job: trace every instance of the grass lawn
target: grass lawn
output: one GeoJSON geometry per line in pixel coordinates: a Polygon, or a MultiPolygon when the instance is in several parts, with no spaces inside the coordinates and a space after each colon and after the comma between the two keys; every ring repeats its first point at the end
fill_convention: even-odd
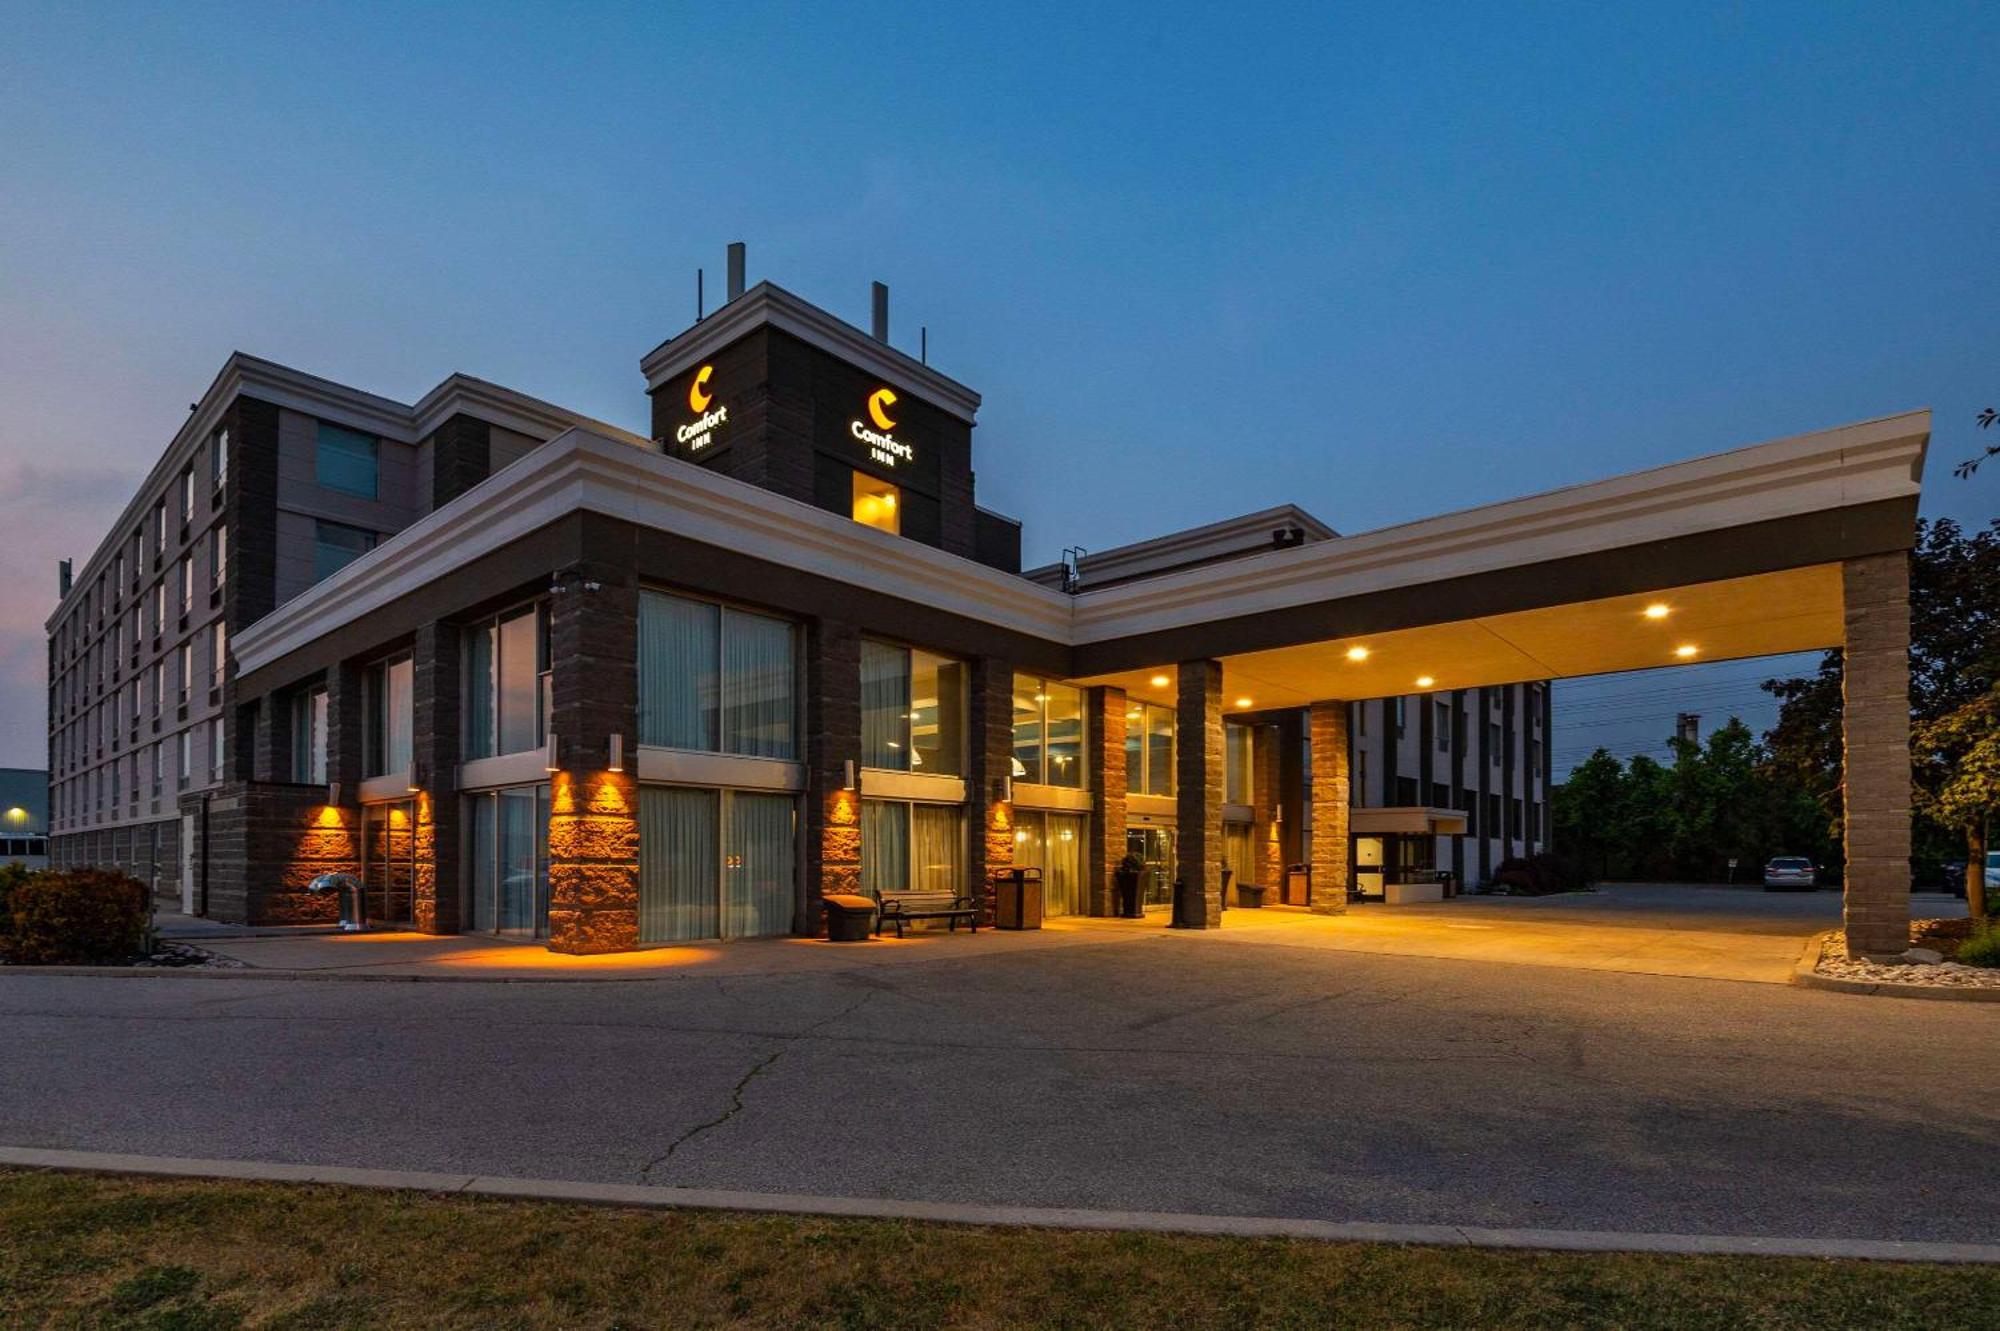
{"type": "Polygon", "coordinates": [[[0,1326],[183,1328],[804,1326],[859,1327],[1111,1326],[1921,1328],[2000,1326],[2000,1269],[1755,1258],[1583,1255],[951,1227],[911,1223],[607,1209],[296,1185],[245,1184],[0,1171],[0,1326]]]}

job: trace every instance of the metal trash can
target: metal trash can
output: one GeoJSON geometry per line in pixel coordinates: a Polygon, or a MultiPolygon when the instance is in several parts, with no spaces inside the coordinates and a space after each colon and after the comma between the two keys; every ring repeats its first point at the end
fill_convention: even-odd
{"type": "Polygon", "coordinates": [[[992,879],[995,892],[996,926],[1001,929],[1017,930],[1038,929],[1042,926],[1044,913],[1044,890],[1042,869],[1034,867],[1019,867],[995,872],[992,879]]]}
{"type": "Polygon", "coordinates": [[[849,894],[829,894],[823,898],[826,920],[828,941],[851,942],[868,940],[876,909],[875,902],[867,897],[849,894]]]}
{"type": "Polygon", "coordinates": [[[334,893],[338,906],[340,929],[345,932],[358,932],[364,929],[361,882],[356,876],[344,873],[334,872],[319,875],[311,880],[307,889],[310,894],[318,895],[334,893]]]}
{"type": "Polygon", "coordinates": [[[1310,865],[1303,863],[1295,863],[1288,866],[1284,884],[1282,904],[1294,906],[1305,906],[1310,904],[1311,888],[1311,876],[1310,865]]]}

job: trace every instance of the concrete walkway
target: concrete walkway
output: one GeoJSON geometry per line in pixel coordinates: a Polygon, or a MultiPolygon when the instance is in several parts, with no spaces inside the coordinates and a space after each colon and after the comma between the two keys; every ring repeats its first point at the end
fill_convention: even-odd
{"type": "MultiPolygon", "coordinates": [[[[1839,893],[1768,894],[1756,889],[1669,885],[1616,885],[1596,893],[1538,899],[1469,897],[1427,906],[1356,906],[1345,916],[1325,917],[1294,909],[1229,910],[1220,933],[1236,941],[1338,953],[1360,953],[1786,984],[1806,938],[1839,922],[1839,893]]],[[[522,980],[633,980],[808,973],[1116,943],[1140,944],[1168,934],[1163,913],[1143,920],[1056,919],[1034,932],[915,932],[907,939],[882,938],[856,945],[787,938],[697,944],[594,957],[573,957],[550,952],[539,944],[472,936],[436,937],[413,933],[311,934],[292,932],[187,939],[264,974],[283,971],[323,978],[522,980]]],[[[1957,914],[1963,904],[1942,896],[1920,902],[1919,914],[1957,914]]]]}

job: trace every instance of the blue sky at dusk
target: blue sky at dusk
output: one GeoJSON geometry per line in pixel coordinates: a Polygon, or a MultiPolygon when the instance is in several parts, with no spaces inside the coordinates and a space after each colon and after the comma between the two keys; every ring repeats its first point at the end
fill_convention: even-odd
{"type": "MultiPolygon", "coordinates": [[[[927,325],[932,363],[986,395],[975,440],[982,502],[1024,518],[1031,562],[1075,544],[1099,548],[1291,500],[1350,532],[1917,406],[1936,410],[1926,512],[1977,523],[2000,511],[2000,463],[1969,483],[1948,472],[1984,442],[1973,417],[1999,400],[2000,8],[1970,4],[1273,7],[1249,18],[1206,6],[57,6],[0,3],[0,765],[44,763],[44,631],[59,556],[85,559],[232,348],[408,401],[459,369],[643,431],[642,353],[691,320],[698,264],[717,291],[724,244],[748,241],[751,280],[770,279],[863,324],[870,278],[893,288],[893,340],[910,351],[927,325]]],[[[1558,696],[1558,759],[1655,748],[1683,705],[1717,721],[1755,698],[1760,667],[1727,664],[1565,688],[1558,696]]]]}

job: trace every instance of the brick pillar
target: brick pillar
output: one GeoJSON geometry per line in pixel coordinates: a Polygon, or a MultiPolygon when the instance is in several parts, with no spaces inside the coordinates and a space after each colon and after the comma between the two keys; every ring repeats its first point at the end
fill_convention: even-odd
{"type": "Polygon", "coordinates": [[[1310,709],[1312,829],[1311,846],[1312,891],[1311,908],[1317,914],[1345,914],[1350,883],[1349,856],[1350,801],[1348,704],[1340,701],[1313,702],[1310,709]]]}
{"type": "Polygon", "coordinates": [[[1253,727],[1252,746],[1252,857],[1256,883],[1270,889],[1265,900],[1276,901],[1283,882],[1284,861],[1282,837],[1280,751],[1281,730],[1274,724],[1258,724],[1253,727]]]}
{"type": "Polygon", "coordinates": [[[1126,851],[1128,777],[1126,760],[1127,696],[1121,688],[1099,686],[1086,690],[1086,778],[1092,800],[1086,868],[1088,912],[1095,917],[1115,914],[1114,874],[1126,851]]]}
{"type": "Polygon", "coordinates": [[[1213,659],[1182,662],[1179,667],[1175,750],[1178,836],[1173,926],[1179,928],[1216,928],[1221,925],[1223,849],[1222,816],[1224,765],[1222,722],[1222,667],[1213,659]]]}
{"type": "Polygon", "coordinates": [[[463,884],[460,859],[462,805],[456,785],[460,754],[460,633],[455,625],[432,621],[417,628],[413,652],[413,754],[415,783],[421,788],[416,800],[416,862],[412,922],[420,933],[455,933],[467,925],[462,902],[463,884]]]}
{"type": "Polygon", "coordinates": [[[638,946],[639,864],[638,795],[636,777],[637,647],[638,592],[630,571],[606,564],[582,563],[564,571],[559,580],[566,590],[552,599],[550,632],[553,704],[550,729],[558,745],[558,770],[552,773],[549,836],[550,880],[549,945],[553,951],[577,954],[623,951],[638,946]],[[608,771],[610,737],[624,736],[624,772],[608,771]]]}
{"type": "MultiPolygon", "coordinates": [[[[238,719],[239,734],[247,728],[253,736],[254,746],[250,761],[250,779],[255,781],[289,783],[292,779],[292,726],[291,701],[289,695],[270,693],[256,701],[254,727],[238,719]]],[[[249,712],[249,708],[239,709],[239,717],[249,712]]]]}
{"type": "Polygon", "coordinates": [[[973,831],[966,890],[982,903],[982,924],[993,919],[992,874],[1012,866],[1015,845],[1012,804],[1002,797],[1010,779],[1013,758],[1012,667],[999,658],[979,658],[970,663],[968,695],[969,725],[967,763],[967,819],[973,831]]]}
{"type": "Polygon", "coordinates": [[[1899,955],[1909,947],[1911,814],[1911,781],[1909,735],[1909,583],[1907,555],[1901,552],[1844,561],[1843,779],[1845,876],[1844,917],[1847,948],[1851,957],[1899,955]]]}
{"type": "Polygon", "coordinates": [[[854,625],[818,619],[809,625],[807,636],[806,687],[807,691],[805,885],[795,921],[795,933],[811,936],[824,928],[820,900],[824,894],[859,893],[861,845],[860,806],[857,792],[843,789],[846,762],[852,761],[858,770],[861,754],[860,637],[854,625]]]}

